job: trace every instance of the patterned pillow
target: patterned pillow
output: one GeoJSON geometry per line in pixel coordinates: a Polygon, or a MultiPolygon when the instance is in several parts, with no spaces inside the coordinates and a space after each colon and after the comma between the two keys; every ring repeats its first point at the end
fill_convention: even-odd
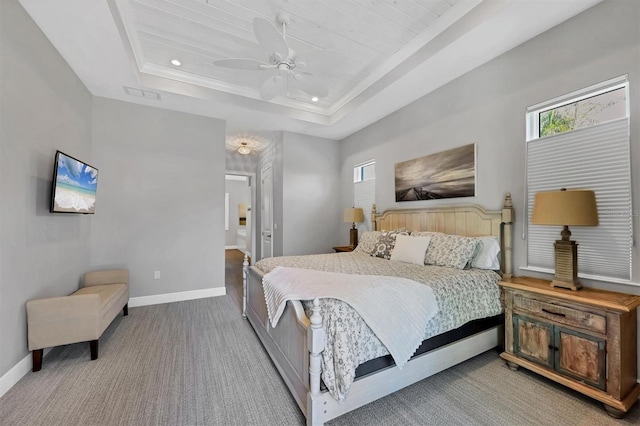
{"type": "Polygon", "coordinates": [[[410,233],[411,236],[431,236],[437,234],[444,234],[440,232],[430,231],[415,231],[410,233]]]}
{"type": "Polygon", "coordinates": [[[372,256],[383,258],[389,260],[394,247],[397,235],[409,235],[409,233],[403,228],[391,231],[381,232],[377,240],[375,250],[372,256]]]}
{"type": "Polygon", "coordinates": [[[358,244],[353,251],[356,252],[362,252],[372,256],[376,249],[376,245],[379,237],[382,232],[380,231],[366,231],[368,232],[363,232],[359,238],[358,244]]]}
{"type": "Polygon", "coordinates": [[[431,236],[431,241],[425,257],[425,264],[450,267],[463,270],[474,254],[476,246],[479,243],[477,239],[455,235],[443,234],[436,234],[431,236]]]}

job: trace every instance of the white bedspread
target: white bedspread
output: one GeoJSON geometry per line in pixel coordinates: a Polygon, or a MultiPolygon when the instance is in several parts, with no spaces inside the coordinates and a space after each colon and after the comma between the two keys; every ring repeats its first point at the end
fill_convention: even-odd
{"type": "Polygon", "coordinates": [[[272,327],[276,326],[288,300],[310,300],[316,298],[330,298],[342,300],[354,308],[394,358],[396,364],[400,369],[408,361],[424,339],[426,323],[438,313],[438,305],[432,289],[428,286],[405,278],[371,275],[357,275],[278,266],[263,276],[263,287],[269,316],[272,327]]]}

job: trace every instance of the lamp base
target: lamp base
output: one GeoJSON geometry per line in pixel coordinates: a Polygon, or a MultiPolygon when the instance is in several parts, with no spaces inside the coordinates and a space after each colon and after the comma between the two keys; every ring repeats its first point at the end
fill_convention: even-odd
{"type": "Polygon", "coordinates": [[[550,284],[551,287],[555,287],[573,290],[576,291],[582,288],[582,286],[578,281],[577,283],[562,281],[556,280],[554,279],[550,284]]]}
{"type": "Polygon", "coordinates": [[[574,241],[570,240],[556,240],[554,245],[555,251],[555,277],[551,284],[552,287],[556,287],[565,288],[573,290],[577,290],[582,287],[577,276],[577,248],[578,244],[574,241]]]}
{"type": "Polygon", "coordinates": [[[357,246],[358,242],[358,229],[354,227],[355,228],[350,229],[350,246],[355,248],[357,246]]]}

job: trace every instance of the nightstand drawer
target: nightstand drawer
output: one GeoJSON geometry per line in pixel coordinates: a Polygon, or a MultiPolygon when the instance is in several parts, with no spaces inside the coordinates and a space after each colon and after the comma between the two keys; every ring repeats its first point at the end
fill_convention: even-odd
{"type": "Polygon", "coordinates": [[[557,323],[568,325],[603,334],[606,334],[606,318],[600,315],[575,309],[560,305],[541,301],[516,294],[513,300],[515,308],[534,314],[539,317],[551,320],[557,323]]]}

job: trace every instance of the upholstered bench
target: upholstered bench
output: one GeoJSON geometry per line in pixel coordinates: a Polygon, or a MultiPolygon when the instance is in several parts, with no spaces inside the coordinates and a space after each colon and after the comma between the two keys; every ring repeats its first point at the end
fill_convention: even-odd
{"type": "Polygon", "coordinates": [[[91,360],[98,359],[98,340],[104,331],[118,314],[121,309],[126,317],[128,312],[129,288],[128,290],[129,274],[128,270],[110,270],[85,273],[83,277],[83,287],[70,295],[32,300],[26,303],[28,326],[28,346],[33,358],[33,371],[40,371],[42,364],[43,348],[88,341],[90,344],[91,360]]]}

